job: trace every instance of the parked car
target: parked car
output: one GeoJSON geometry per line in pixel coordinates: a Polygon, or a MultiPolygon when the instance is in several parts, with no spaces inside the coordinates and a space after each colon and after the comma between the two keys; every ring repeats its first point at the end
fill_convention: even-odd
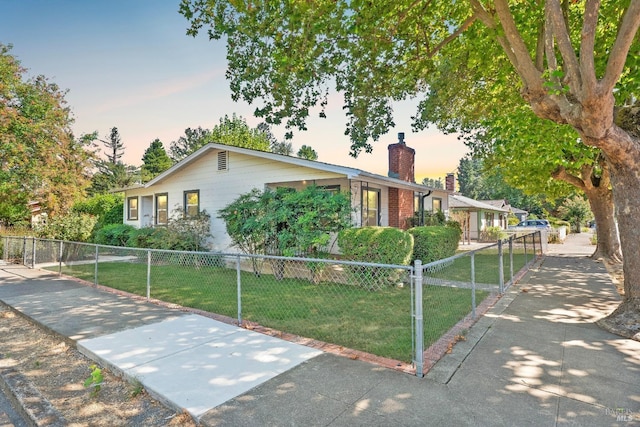
{"type": "Polygon", "coordinates": [[[515,228],[540,228],[544,229],[551,230],[551,226],[549,221],[544,219],[532,219],[528,220],[522,221],[515,226],[515,228]]]}

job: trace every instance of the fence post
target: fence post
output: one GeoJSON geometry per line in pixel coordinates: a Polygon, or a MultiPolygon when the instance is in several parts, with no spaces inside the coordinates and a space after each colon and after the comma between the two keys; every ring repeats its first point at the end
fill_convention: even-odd
{"type": "Polygon", "coordinates": [[[536,238],[540,237],[540,242],[542,241],[541,236],[541,231],[537,230],[539,231],[534,232],[533,239],[533,254],[534,262],[537,258],[536,243],[536,238]]]}
{"type": "Polygon", "coordinates": [[[472,318],[475,319],[476,317],[476,292],[475,269],[475,253],[473,250],[471,253],[471,274],[472,296],[472,318]]]}
{"type": "Polygon", "coordinates": [[[23,252],[22,250],[23,256],[23,260],[22,265],[25,266],[26,266],[26,258],[27,260],[26,251],[26,237],[27,236],[23,237],[23,252]]]}
{"type": "Polygon", "coordinates": [[[151,251],[147,249],[147,287],[146,291],[147,301],[149,301],[150,297],[151,276],[151,251]]]}
{"type": "Polygon", "coordinates": [[[4,261],[8,261],[8,252],[9,238],[7,237],[3,237],[3,258],[2,258],[4,261]]]}
{"type": "Polygon", "coordinates": [[[527,243],[527,236],[526,233],[523,237],[524,252],[525,258],[525,265],[529,264],[528,263],[527,243]]]}
{"type": "Polygon", "coordinates": [[[424,344],[423,321],[423,291],[422,260],[416,260],[414,264],[415,307],[415,340],[416,344],[415,349],[416,376],[423,378],[424,354],[424,344]]]}
{"type": "Polygon", "coordinates": [[[59,275],[61,275],[62,269],[63,250],[63,242],[61,239],[59,242],[59,275]]]}
{"type": "Polygon", "coordinates": [[[95,247],[96,251],[95,252],[95,261],[94,280],[94,284],[97,288],[98,282],[98,265],[99,251],[99,247],[97,244],[95,247]]]}
{"type": "Polygon", "coordinates": [[[498,240],[498,258],[499,266],[498,264],[499,280],[499,290],[500,294],[504,293],[504,278],[503,255],[503,242],[502,240],[498,240]]]}
{"type": "Polygon", "coordinates": [[[241,280],[240,255],[237,255],[236,261],[237,283],[237,317],[238,325],[242,328],[242,309],[241,286],[241,280]]]}
{"type": "Polygon", "coordinates": [[[510,267],[510,284],[513,285],[514,283],[514,264],[513,259],[514,255],[513,246],[513,241],[514,237],[512,234],[509,238],[509,247],[510,267]]]}
{"type": "Polygon", "coordinates": [[[31,268],[35,268],[36,260],[36,238],[34,237],[32,237],[32,259],[31,268]]]}

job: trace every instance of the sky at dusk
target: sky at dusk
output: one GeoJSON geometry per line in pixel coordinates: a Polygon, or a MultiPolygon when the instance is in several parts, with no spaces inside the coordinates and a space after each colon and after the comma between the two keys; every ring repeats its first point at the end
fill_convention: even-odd
{"type": "MultiPolygon", "coordinates": [[[[186,128],[213,128],[222,116],[235,114],[244,117],[250,126],[255,127],[263,120],[253,117],[255,106],[233,102],[225,74],[227,64],[225,41],[209,41],[205,35],[194,38],[186,35],[188,21],[178,13],[179,0],[119,0],[97,1],[65,0],[0,0],[0,43],[13,45],[11,52],[28,71],[28,76],[43,75],[68,91],[66,98],[75,119],[73,127],[76,136],[97,131],[100,138],[107,139],[112,127],[117,127],[125,147],[124,162],[139,166],[144,152],[155,138],[159,138],[168,151],[170,143],[183,135],[186,128]]],[[[309,118],[307,131],[294,133],[293,145],[294,153],[303,145],[309,145],[317,152],[319,161],[353,167],[386,176],[388,168],[387,145],[397,142],[397,132],[405,132],[407,145],[416,150],[416,182],[426,177],[438,178],[456,170],[459,160],[469,150],[453,135],[443,135],[435,129],[415,133],[411,132],[411,116],[415,114],[416,100],[394,104],[396,127],[374,144],[373,154],[362,153],[356,160],[349,156],[350,141],[344,134],[347,119],[342,108],[341,95],[336,93],[331,96],[326,112],[328,119],[309,118]]],[[[279,140],[284,137],[284,128],[273,128],[274,133],[279,140]]]]}

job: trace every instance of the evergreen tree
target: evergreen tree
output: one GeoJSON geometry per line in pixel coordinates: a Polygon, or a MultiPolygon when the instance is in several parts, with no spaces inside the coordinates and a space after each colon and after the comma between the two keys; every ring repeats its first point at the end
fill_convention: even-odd
{"type": "Polygon", "coordinates": [[[318,157],[317,152],[310,146],[304,145],[298,150],[297,155],[299,158],[303,158],[309,160],[317,160],[318,157]]]}
{"type": "Polygon", "coordinates": [[[172,162],[165,150],[161,141],[156,138],[145,152],[142,158],[143,164],[141,168],[141,176],[142,182],[147,182],[171,167],[172,162]]]}
{"type": "Polygon", "coordinates": [[[106,155],[109,162],[115,165],[119,162],[122,157],[124,153],[124,145],[122,141],[117,127],[113,127],[110,132],[109,140],[101,140],[107,149],[106,155]]]}

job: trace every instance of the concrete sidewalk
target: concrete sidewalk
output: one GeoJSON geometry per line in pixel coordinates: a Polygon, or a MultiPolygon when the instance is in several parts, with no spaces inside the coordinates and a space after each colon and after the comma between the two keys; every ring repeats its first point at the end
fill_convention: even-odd
{"type": "Polygon", "coordinates": [[[12,266],[0,267],[0,300],[75,343],[82,351],[115,369],[137,377],[145,386],[174,407],[187,407],[205,426],[344,426],[348,425],[397,426],[447,425],[472,426],[640,425],[640,343],[610,334],[592,324],[616,307],[620,300],[603,265],[585,257],[594,250],[586,235],[571,236],[564,245],[550,245],[550,254],[515,286],[466,334],[466,341],[461,341],[422,379],[360,361],[328,354],[214,321],[210,319],[125,298],[40,272],[12,266]],[[176,363],[164,365],[169,359],[176,363]]]}

